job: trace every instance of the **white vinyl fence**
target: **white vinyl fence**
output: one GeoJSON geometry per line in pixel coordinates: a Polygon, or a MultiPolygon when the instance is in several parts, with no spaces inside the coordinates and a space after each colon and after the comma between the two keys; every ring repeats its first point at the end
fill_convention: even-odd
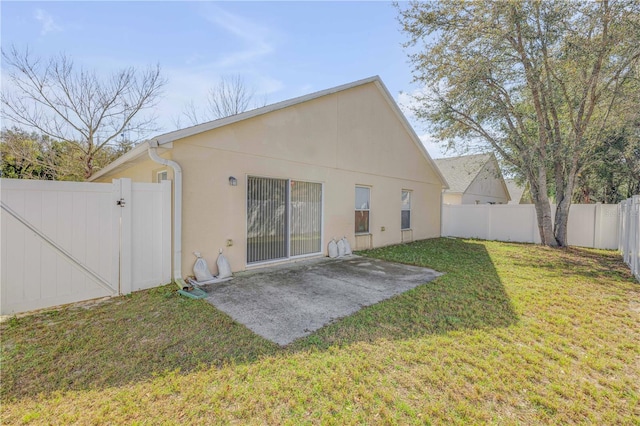
{"type": "Polygon", "coordinates": [[[625,261],[638,281],[640,281],[640,195],[637,195],[632,198],[627,199],[620,204],[620,215],[619,232],[620,236],[619,249],[625,261]]]}
{"type": "Polygon", "coordinates": [[[4,315],[28,311],[91,299],[128,293],[168,283],[171,275],[171,183],[167,181],[157,184],[133,183],[128,179],[114,180],[111,184],[0,179],[1,199],[1,229],[0,314],[4,315]]]}
{"type": "MultiPolygon", "coordinates": [[[[541,243],[534,204],[508,205],[485,205],[443,205],[442,216],[442,235],[465,238],[475,238],[489,240],[535,243],[541,243]]],[[[619,244],[618,234],[619,230],[619,205],[591,204],[573,204],[570,209],[568,236],[568,245],[607,249],[619,249],[619,244]]],[[[555,213],[555,206],[552,206],[552,218],[555,213]]]]}

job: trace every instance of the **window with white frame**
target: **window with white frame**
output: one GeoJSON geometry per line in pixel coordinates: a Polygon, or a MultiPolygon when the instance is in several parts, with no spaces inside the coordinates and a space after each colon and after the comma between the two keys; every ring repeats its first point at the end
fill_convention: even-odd
{"type": "Polygon", "coordinates": [[[163,181],[168,179],[168,173],[165,169],[164,171],[157,172],[156,183],[159,183],[163,181]]]}
{"type": "Polygon", "coordinates": [[[370,188],[366,187],[356,186],[355,191],[355,234],[364,233],[369,233],[370,215],[370,188]]]}
{"type": "Polygon", "coordinates": [[[406,230],[411,228],[411,191],[403,190],[402,193],[401,216],[401,229],[406,230]]]}

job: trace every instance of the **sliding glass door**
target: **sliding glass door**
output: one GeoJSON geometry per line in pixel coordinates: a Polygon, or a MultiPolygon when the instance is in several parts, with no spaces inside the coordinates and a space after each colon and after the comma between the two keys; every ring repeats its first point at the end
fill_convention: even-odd
{"type": "Polygon", "coordinates": [[[318,183],[314,183],[297,181],[290,181],[290,256],[296,256],[308,254],[317,253],[321,251],[322,204],[322,185],[318,183]]]}
{"type": "Polygon", "coordinates": [[[249,177],[248,181],[247,204],[247,262],[252,263],[289,257],[287,250],[288,244],[288,213],[287,209],[288,201],[287,180],[265,178],[249,177]]]}
{"type": "Polygon", "coordinates": [[[247,263],[256,263],[322,252],[322,185],[318,183],[258,177],[249,177],[247,191],[247,263]]]}

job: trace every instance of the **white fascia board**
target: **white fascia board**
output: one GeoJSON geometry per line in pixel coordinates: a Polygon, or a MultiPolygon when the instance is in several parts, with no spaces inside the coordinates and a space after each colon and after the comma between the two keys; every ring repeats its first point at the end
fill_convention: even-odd
{"type": "MultiPolygon", "coordinates": [[[[141,159],[143,156],[147,156],[147,152],[149,145],[146,140],[137,145],[132,149],[92,175],[88,180],[90,181],[94,181],[106,175],[123,166],[141,159]]],[[[172,149],[172,144],[170,143],[165,145],[161,148],[172,149]]]]}

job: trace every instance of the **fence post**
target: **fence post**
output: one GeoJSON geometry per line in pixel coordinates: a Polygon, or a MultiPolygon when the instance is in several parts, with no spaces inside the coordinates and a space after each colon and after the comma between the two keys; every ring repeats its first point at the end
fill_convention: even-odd
{"type": "Polygon", "coordinates": [[[593,248],[601,248],[601,239],[600,235],[601,231],[601,224],[600,224],[602,212],[602,203],[598,202],[594,206],[594,219],[593,248]]]}
{"type": "Polygon", "coordinates": [[[125,178],[114,180],[114,184],[118,180],[120,189],[120,199],[122,203],[119,206],[120,229],[119,238],[120,251],[119,262],[119,272],[120,294],[129,294],[132,290],[132,217],[131,213],[133,206],[132,188],[131,179],[125,178]]]}
{"type": "Polygon", "coordinates": [[[618,233],[620,236],[618,243],[618,251],[622,254],[622,258],[626,260],[627,244],[628,238],[626,233],[627,225],[627,207],[628,201],[624,199],[620,204],[619,218],[620,218],[618,225],[618,233]]]}
{"type": "Polygon", "coordinates": [[[111,236],[113,248],[112,253],[112,281],[117,287],[116,291],[119,296],[121,294],[120,278],[120,241],[121,227],[120,212],[121,208],[119,207],[118,203],[121,198],[121,183],[119,179],[112,179],[111,219],[112,223],[112,229],[111,236]]]}
{"type": "Polygon", "coordinates": [[[632,223],[631,227],[633,234],[632,242],[633,246],[630,252],[632,256],[631,265],[632,272],[639,281],[640,279],[640,195],[632,196],[630,220],[632,223]]]}

